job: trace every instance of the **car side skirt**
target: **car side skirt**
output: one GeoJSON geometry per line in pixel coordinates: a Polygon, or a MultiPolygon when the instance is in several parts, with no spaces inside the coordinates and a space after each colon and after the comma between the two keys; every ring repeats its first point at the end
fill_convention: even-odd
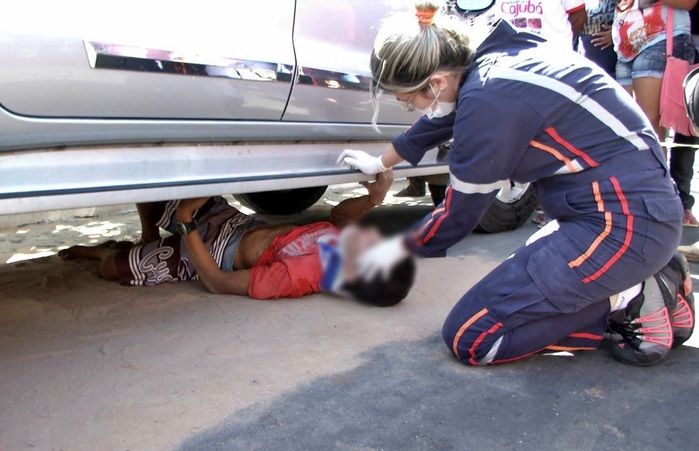
{"type": "MultiPolygon", "coordinates": [[[[345,183],[367,180],[373,178],[353,170],[337,166],[336,159],[344,148],[364,150],[374,155],[380,155],[388,146],[388,142],[317,142],[267,142],[234,144],[144,145],[24,150],[0,153],[0,214],[10,214],[119,204],[216,195],[278,190],[345,183]]],[[[414,168],[406,164],[396,167],[396,177],[428,175],[444,173],[449,171],[443,161],[437,161],[437,149],[428,152],[420,166],[414,168]]]]}

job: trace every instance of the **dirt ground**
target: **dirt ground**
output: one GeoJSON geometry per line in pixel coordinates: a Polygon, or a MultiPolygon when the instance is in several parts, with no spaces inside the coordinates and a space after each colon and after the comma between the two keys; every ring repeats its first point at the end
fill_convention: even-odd
{"type": "MultiPolygon", "coordinates": [[[[0,305],[0,406],[0,449],[169,449],[191,434],[211,426],[232,411],[272,398],[307,379],[356,366],[358,351],[398,337],[420,338],[435,327],[395,324],[395,311],[371,309],[321,294],[300,300],[261,302],[242,297],[212,295],[193,282],[149,288],[124,287],[98,279],[93,263],[60,260],[55,253],[73,244],[93,244],[109,239],[139,240],[140,225],[134,207],[124,206],[124,212],[0,229],[0,305]]],[[[264,217],[270,222],[307,221],[327,217],[330,208],[344,198],[358,195],[364,188],[356,184],[333,187],[315,207],[299,215],[284,218],[264,217]]],[[[429,210],[429,198],[400,200],[388,196],[388,203],[419,207],[413,218],[429,210]]],[[[445,297],[445,309],[458,293],[458,288],[445,297]]]]}
{"type": "MultiPolygon", "coordinates": [[[[607,350],[581,355],[538,356],[525,362],[488,369],[465,368],[453,360],[439,337],[442,320],[461,295],[521,244],[536,229],[530,223],[518,231],[496,235],[472,235],[454,247],[446,258],[420,261],[416,286],[405,301],[390,309],[372,308],[324,294],[299,299],[261,302],[242,297],[209,294],[195,283],[178,283],[149,288],[126,287],[100,280],[90,263],[61,261],[54,253],[68,245],[97,243],[106,239],[139,239],[137,214],[127,209],[124,213],[0,229],[0,330],[0,450],[45,449],[130,450],[185,449],[603,449],[641,447],[648,449],[696,449],[699,433],[693,425],[699,388],[699,339],[672,353],[664,364],[645,371],[613,362],[607,350]]],[[[392,221],[410,222],[431,210],[428,198],[394,202],[389,194],[389,205],[377,212],[392,221]]],[[[356,185],[333,188],[316,207],[301,215],[281,220],[311,220],[325,216],[332,205],[362,189],[356,185]]],[[[690,232],[684,241],[699,239],[690,232]]]]}

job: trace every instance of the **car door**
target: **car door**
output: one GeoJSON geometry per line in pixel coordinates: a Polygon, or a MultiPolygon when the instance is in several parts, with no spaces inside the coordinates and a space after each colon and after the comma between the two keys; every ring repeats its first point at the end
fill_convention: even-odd
{"type": "Polygon", "coordinates": [[[263,5],[257,2],[202,0],[195,2],[174,2],[166,0],[127,0],[98,2],[83,0],[24,0],[4,4],[0,21],[0,105],[16,115],[45,118],[210,119],[280,120],[290,92],[290,81],[294,66],[294,55],[292,39],[294,0],[266,0],[263,5]]]}
{"type": "MultiPolygon", "coordinates": [[[[370,123],[373,111],[369,94],[370,74],[369,60],[378,25],[383,17],[393,12],[404,11],[411,6],[411,2],[391,0],[297,0],[294,39],[297,61],[297,71],[289,104],[283,117],[284,121],[334,122],[341,123],[370,123]]],[[[418,117],[417,113],[405,113],[396,100],[386,95],[381,101],[379,122],[383,124],[411,124],[418,117]]]]}

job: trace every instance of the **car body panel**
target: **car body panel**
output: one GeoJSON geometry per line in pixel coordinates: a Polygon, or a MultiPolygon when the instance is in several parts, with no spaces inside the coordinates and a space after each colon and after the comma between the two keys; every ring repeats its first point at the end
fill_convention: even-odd
{"type": "MultiPolygon", "coordinates": [[[[214,195],[218,194],[269,191],[368,180],[373,177],[336,165],[336,159],[346,144],[327,142],[305,142],[300,144],[266,143],[227,145],[214,144],[206,145],[114,146],[99,148],[97,153],[93,147],[10,152],[0,153],[0,177],[5,189],[0,192],[0,213],[20,213],[33,211],[115,204],[137,201],[141,202],[214,195]]],[[[437,151],[429,151],[420,167],[414,168],[404,163],[396,169],[396,176],[424,175],[448,171],[437,151]]],[[[354,147],[378,156],[386,148],[386,142],[354,142],[354,147]]]]}
{"type": "MultiPolygon", "coordinates": [[[[6,5],[0,18],[0,189],[0,214],[160,200],[218,194],[277,190],[367,180],[367,175],[337,166],[335,160],[343,148],[358,148],[379,155],[418,115],[404,112],[392,97],[382,99],[378,127],[371,125],[369,57],[378,22],[386,14],[408,6],[404,0],[268,0],[264,3],[205,0],[188,4],[158,0],[126,0],[111,4],[86,1],[25,0],[6,5]]],[[[432,151],[419,167],[400,166],[398,176],[443,173],[448,170],[432,151]]]]}
{"type": "Polygon", "coordinates": [[[78,145],[119,143],[204,142],[235,142],[280,141],[296,142],[311,140],[329,140],[350,142],[356,140],[390,140],[405,130],[405,126],[391,125],[380,125],[377,132],[370,124],[248,121],[196,120],[98,119],[76,119],[38,118],[20,116],[0,108],[0,152],[25,149],[73,146],[78,145]]]}
{"type": "MultiPolygon", "coordinates": [[[[284,121],[329,121],[367,123],[371,121],[373,113],[371,101],[368,91],[371,78],[369,60],[378,25],[383,17],[399,10],[405,10],[405,1],[362,1],[338,0],[330,2],[326,0],[297,0],[294,40],[297,60],[297,74],[289,103],[284,117],[284,121]],[[365,91],[360,95],[357,90],[365,91]]],[[[383,97],[381,101],[378,123],[393,124],[411,124],[418,117],[416,113],[403,112],[400,104],[390,97],[383,97]]]]}
{"type": "Polygon", "coordinates": [[[295,62],[292,39],[294,2],[287,0],[267,0],[265,9],[253,2],[221,2],[213,0],[201,0],[195,3],[158,0],[141,1],[125,0],[110,6],[82,0],[55,2],[43,0],[24,0],[4,9],[0,25],[0,63],[4,68],[0,75],[0,105],[16,114],[36,117],[229,119],[280,120],[290,93],[290,76],[285,81],[251,81],[212,76],[149,72],[129,69],[96,69],[91,67],[86,43],[95,42],[139,49],[142,58],[156,62],[165,50],[183,62],[232,58],[242,61],[261,62],[293,67],[295,62]]]}

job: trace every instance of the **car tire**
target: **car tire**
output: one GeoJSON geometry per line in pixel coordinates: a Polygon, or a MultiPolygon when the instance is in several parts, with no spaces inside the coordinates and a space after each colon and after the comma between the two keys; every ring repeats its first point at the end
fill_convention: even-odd
{"type": "Polygon", "coordinates": [[[302,211],[308,208],[314,204],[322,197],[328,186],[322,186],[318,187],[312,187],[274,191],[237,194],[232,196],[246,207],[251,209],[256,212],[261,214],[284,215],[294,214],[302,211]]]}
{"type": "MultiPolygon", "coordinates": [[[[533,187],[529,184],[516,198],[503,201],[499,197],[495,199],[488,209],[478,225],[476,226],[475,231],[483,233],[496,233],[514,230],[520,227],[530,218],[537,206],[537,200],[533,187]]],[[[443,185],[437,185],[429,184],[428,186],[435,206],[443,201],[446,187],[443,185]]]]}

